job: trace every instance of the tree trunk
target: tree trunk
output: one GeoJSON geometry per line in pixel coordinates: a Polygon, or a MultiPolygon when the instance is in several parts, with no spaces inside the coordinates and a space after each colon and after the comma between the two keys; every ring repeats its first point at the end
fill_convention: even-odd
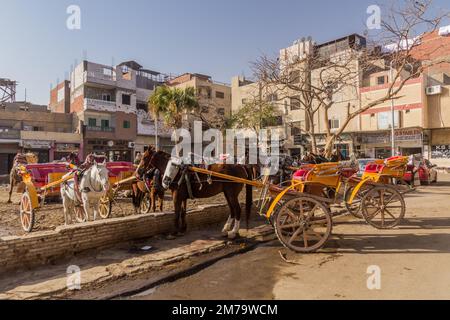
{"type": "Polygon", "coordinates": [[[327,158],[330,158],[332,154],[335,140],[335,137],[333,136],[327,136],[326,141],[325,149],[325,153],[327,158]]]}

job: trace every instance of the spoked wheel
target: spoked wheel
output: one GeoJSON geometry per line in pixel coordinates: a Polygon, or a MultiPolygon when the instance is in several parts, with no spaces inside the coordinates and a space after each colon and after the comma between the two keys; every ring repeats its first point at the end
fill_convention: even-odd
{"type": "Polygon", "coordinates": [[[368,224],[378,229],[390,229],[395,227],[403,220],[405,213],[405,202],[403,197],[393,186],[380,186],[372,189],[363,198],[361,206],[364,218],[368,224]]]}
{"type": "Polygon", "coordinates": [[[150,195],[149,193],[145,193],[140,204],[140,213],[142,213],[146,214],[150,213],[151,209],[151,202],[150,195]]]}
{"type": "Polygon", "coordinates": [[[35,222],[35,216],[34,211],[32,206],[32,202],[30,196],[28,192],[24,192],[22,195],[20,203],[20,218],[22,226],[24,231],[29,232],[32,230],[35,222]]]}
{"type": "Polygon", "coordinates": [[[80,206],[75,206],[74,209],[75,218],[78,223],[83,223],[87,221],[84,208],[82,205],[78,205],[80,206]]]}
{"type": "Polygon", "coordinates": [[[312,198],[305,196],[300,196],[287,201],[283,205],[276,213],[274,219],[275,229],[277,236],[284,246],[291,250],[300,253],[309,253],[314,252],[322,248],[330,236],[332,229],[332,221],[330,212],[328,208],[318,201],[312,198]]]}
{"type": "Polygon", "coordinates": [[[99,209],[99,214],[102,219],[107,219],[110,217],[112,210],[112,201],[108,195],[106,195],[100,198],[99,209]]]}
{"type": "Polygon", "coordinates": [[[347,211],[355,217],[359,219],[364,219],[363,215],[361,211],[361,202],[365,195],[372,187],[368,185],[362,187],[356,195],[351,204],[347,203],[350,198],[353,192],[355,186],[351,186],[346,189],[344,194],[345,204],[347,211]]]}

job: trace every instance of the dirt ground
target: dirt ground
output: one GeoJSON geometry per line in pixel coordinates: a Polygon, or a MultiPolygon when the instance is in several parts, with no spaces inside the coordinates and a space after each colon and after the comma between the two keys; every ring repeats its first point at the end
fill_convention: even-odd
{"type": "MultiPolygon", "coordinates": [[[[386,299],[450,299],[450,252],[449,248],[450,220],[450,175],[440,175],[438,184],[421,187],[415,192],[407,195],[405,199],[407,207],[405,219],[399,227],[391,230],[378,230],[348,216],[335,220],[332,237],[323,250],[314,254],[296,254],[284,249],[277,240],[256,246],[253,250],[224,258],[193,273],[189,273],[173,281],[168,281],[133,294],[130,299],[213,299],[253,300],[258,299],[288,299],[292,300],[315,299],[332,299],[336,300],[357,299],[381,300],[386,299]],[[369,288],[368,285],[374,266],[379,272],[379,288],[369,288]],[[286,261],[280,257],[280,252],[285,255],[286,261]]],[[[95,273],[100,264],[108,276],[115,276],[114,270],[120,273],[130,268],[130,258],[138,269],[140,259],[130,248],[130,244],[124,244],[120,248],[84,254],[93,275],[100,278],[105,275],[95,273]]],[[[158,274],[155,270],[140,269],[143,273],[137,278],[114,278],[91,290],[82,290],[67,298],[94,299],[118,290],[126,290],[147,281],[158,274]]],[[[220,238],[220,225],[213,228],[188,233],[178,245],[187,246],[198,243],[205,245],[220,238]]],[[[24,280],[15,275],[5,282],[6,288],[22,290],[23,282],[39,284],[38,271],[23,273],[24,280]]],[[[158,254],[164,255],[178,244],[161,239],[146,242],[159,248],[158,254]]],[[[66,262],[51,268],[60,268],[57,279],[64,281],[66,262]]],[[[177,268],[186,263],[190,264],[195,261],[191,258],[171,264],[170,268],[177,268]]],[[[208,254],[196,256],[201,262],[208,254]]],[[[169,270],[160,270],[163,274],[169,270]]]]}
{"type": "MultiPolygon", "coordinates": [[[[0,236],[21,235],[25,233],[22,229],[19,218],[19,204],[21,194],[14,192],[12,198],[13,204],[7,204],[9,189],[9,185],[0,185],[0,236]]],[[[52,230],[59,226],[64,224],[64,217],[62,204],[58,198],[53,201],[50,201],[37,211],[36,216],[36,222],[33,231],[41,231],[52,230]]],[[[134,210],[130,198],[122,197],[117,199],[117,203],[113,205],[112,217],[119,217],[128,216],[134,214],[134,210]]],[[[212,204],[226,204],[225,197],[221,194],[208,199],[197,199],[188,201],[188,210],[197,208],[199,205],[212,204]]],[[[168,212],[173,211],[173,201],[172,203],[170,192],[166,192],[164,206],[163,210],[168,212]]],[[[242,191],[240,197],[241,201],[245,202],[245,191],[242,191]]]]}

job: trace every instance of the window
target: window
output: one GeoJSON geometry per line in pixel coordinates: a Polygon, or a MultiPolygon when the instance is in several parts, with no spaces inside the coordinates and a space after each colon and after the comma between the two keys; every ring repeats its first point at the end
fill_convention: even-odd
{"type": "Polygon", "coordinates": [[[302,122],[294,122],[292,123],[291,124],[291,135],[293,136],[300,135],[302,134],[301,130],[302,126],[302,122]]]}
{"type": "Polygon", "coordinates": [[[59,89],[57,93],[57,101],[59,102],[64,100],[65,98],[65,87],[63,87],[59,89]]]}
{"type": "Polygon", "coordinates": [[[296,84],[300,82],[300,72],[299,70],[295,70],[290,73],[289,78],[290,83],[296,84]]]}
{"type": "Polygon", "coordinates": [[[112,70],[107,68],[103,68],[103,74],[107,76],[112,76],[112,70]]]}
{"type": "MultiPolygon", "coordinates": [[[[378,113],[378,129],[383,130],[392,128],[392,115],[391,111],[386,111],[388,112],[384,112],[378,113]]],[[[399,113],[397,110],[394,114],[394,124],[395,128],[399,128],[400,119],[399,118],[399,113]]]]}
{"type": "Polygon", "coordinates": [[[328,120],[329,126],[329,128],[332,130],[341,128],[340,127],[340,120],[338,119],[330,119],[332,120],[328,120]]]}
{"type": "Polygon", "coordinates": [[[386,82],[386,77],[384,76],[379,76],[381,77],[377,77],[377,85],[384,85],[386,82]]]}
{"type": "Polygon", "coordinates": [[[274,102],[278,101],[278,97],[277,94],[271,94],[267,96],[267,101],[270,102],[274,102]]]}
{"type": "Polygon", "coordinates": [[[96,119],[94,118],[89,118],[88,121],[88,126],[91,127],[95,127],[97,126],[96,119]]]}
{"type": "Polygon", "coordinates": [[[225,109],[223,108],[219,108],[217,111],[218,114],[221,115],[225,115],[225,109]]]}
{"type": "Polygon", "coordinates": [[[101,127],[104,128],[109,128],[109,120],[102,119],[101,122],[101,127]]]}
{"type": "Polygon", "coordinates": [[[111,101],[111,95],[109,94],[102,94],[102,100],[105,101],[111,101]]]}
{"type": "Polygon", "coordinates": [[[216,92],[216,98],[223,99],[225,98],[225,94],[223,92],[217,91],[216,92]]]}
{"type": "Polygon", "coordinates": [[[127,94],[122,94],[122,104],[127,105],[131,105],[131,96],[127,94]]]}
{"type": "Polygon", "coordinates": [[[123,123],[123,128],[127,129],[131,128],[131,122],[127,120],[124,120],[123,123]]]}
{"type": "Polygon", "coordinates": [[[300,110],[301,108],[300,100],[300,96],[295,96],[290,98],[290,109],[293,110],[300,110]]]}

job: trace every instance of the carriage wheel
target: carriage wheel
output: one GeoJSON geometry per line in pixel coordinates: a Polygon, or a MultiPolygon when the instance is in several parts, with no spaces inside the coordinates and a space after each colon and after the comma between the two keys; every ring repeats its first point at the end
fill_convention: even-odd
{"type": "Polygon", "coordinates": [[[78,205],[80,206],[75,206],[74,209],[75,218],[78,223],[83,223],[87,221],[84,208],[82,205],[78,205]]]}
{"type": "Polygon", "coordinates": [[[112,201],[107,194],[106,196],[104,196],[100,199],[99,210],[99,214],[102,219],[107,219],[110,217],[112,210],[112,201]]]}
{"type": "Polygon", "coordinates": [[[20,203],[20,218],[23,229],[27,232],[31,232],[33,228],[35,221],[35,214],[33,209],[31,200],[30,196],[28,192],[24,192],[22,195],[20,203]]]}
{"type": "Polygon", "coordinates": [[[145,193],[144,197],[143,197],[141,202],[140,205],[140,213],[142,213],[146,214],[150,213],[151,209],[151,202],[150,195],[149,193],[145,193]]]}
{"type": "Polygon", "coordinates": [[[393,228],[401,222],[405,214],[405,202],[403,197],[394,187],[385,185],[383,186],[376,187],[369,191],[364,197],[361,205],[363,216],[367,223],[378,229],[388,229],[393,228]]]}
{"type": "Polygon", "coordinates": [[[278,238],[286,248],[299,253],[309,253],[314,252],[322,248],[330,236],[332,229],[332,221],[329,209],[320,202],[307,196],[300,196],[287,201],[283,205],[276,213],[274,219],[275,230],[278,238]]]}
{"type": "Polygon", "coordinates": [[[355,186],[351,186],[346,189],[344,193],[345,205],[346,208],[348,212],[356,218],[359,219],[364,219],[364,217],[361,211],[361,206],[362,200],[367,192],[373,187],[365,184],[359,191],[356,195],[352,203],[351,204],[347,203],[351,196],[355,186]]]}

